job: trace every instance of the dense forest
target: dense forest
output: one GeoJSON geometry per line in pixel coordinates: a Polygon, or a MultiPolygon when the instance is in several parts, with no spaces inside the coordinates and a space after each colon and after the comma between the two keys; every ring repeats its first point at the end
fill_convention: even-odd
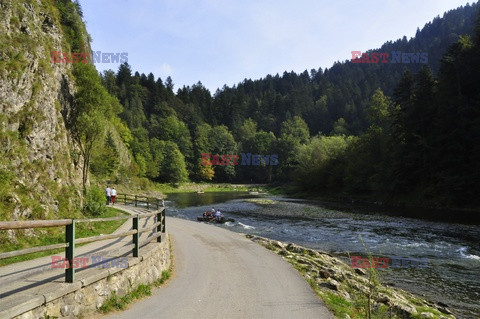
{"type": "MultiPolygon", "coordinates": [[[[353,194],[384,200],[404,200],[409,202],[459,206],[475,206],[479,204],[480,152],[477,140],[480,136],[480,89],[480,32],[479,3],[450,11],[428,23],[409,40],[405,37],[368,52],[428,52],[428,64],[379,63],[375,64],[338,62],[329,69],[305,71],[301,73],[289,72],[256,80],[246,79],[234,87],[225,86],[213,94],[200,83],[175,90],[172,78],[162,79],[132,71],[127,63],[122,64],[117,72],[105,71],[101,76],[102,83],[108,92],[119,100],[124,109],[117,112],[122,121],[116,121],[116,128],[131,151],[134,160],[128,172],[154,181],[176,183],[187,181],[250,182],[295,185],[298,189],[328,194],[353,194]],[[278,155],[278,165],[202,165],[202,153],[221,155],[247,153],[265,155],[278,155]]],[[[91,169],[98,176],[109,176],[120,173],[111,167],[101,167],[101,158],[117,158],[115,142],[107,135],[104,148],[94,151],[91,169]]]]}

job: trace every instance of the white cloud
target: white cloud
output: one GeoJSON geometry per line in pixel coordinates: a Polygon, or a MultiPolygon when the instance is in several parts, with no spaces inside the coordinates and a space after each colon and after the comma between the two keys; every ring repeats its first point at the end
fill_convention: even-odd
{"type": "Polygon", "coordinates": [[[162,77],[172,76],[174,74],[174,70],[172,66],[167,63],[163,63],[160,67],[160,72],[162,77]]]}

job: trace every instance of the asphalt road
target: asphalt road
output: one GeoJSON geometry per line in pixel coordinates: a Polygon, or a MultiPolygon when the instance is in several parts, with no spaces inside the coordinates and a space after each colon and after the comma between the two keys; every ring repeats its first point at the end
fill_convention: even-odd
{"type": "Polygon", "coordinates": [[[211,225],[174,218],[167,218],[167,230],[172,240],[175,268],[174,275],[167,284],[155,290],[151,296],[133,304],[126,311],[110,314],[108,318],[224,318],[335,318],[313,292],[308,284],[291,265],[274,253],[236,233],[211,225]]]}

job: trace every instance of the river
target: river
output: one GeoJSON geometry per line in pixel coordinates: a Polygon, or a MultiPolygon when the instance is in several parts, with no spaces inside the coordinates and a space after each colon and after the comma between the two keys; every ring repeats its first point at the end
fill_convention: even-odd
{"type": "Polygon", "coordinates": [[[235,222],[218,225],[240,233],[248,233],[286,242],[292,242],[311,248],[328,252],[350,263],[346,254],[366,256],[364,244],[373,255],[387,257],[428,258],[428,268],[395,268],[379,269],[379,273],[384,283],[407,290],[436,302],[442,302],[448,305],[457,318],[480,318],[480,226],[440,222],[396,216],[387,213],[383,214],[355,210],[355,206],[334,210],[316,202],[264,195],[253,195],[246,192],[218,192],[216,193],[179,193],[169,194],[166,201],[167,215],[193,220],[204,212],[214,207],[219,209],[228,217],[234,218],[235,222]]]}

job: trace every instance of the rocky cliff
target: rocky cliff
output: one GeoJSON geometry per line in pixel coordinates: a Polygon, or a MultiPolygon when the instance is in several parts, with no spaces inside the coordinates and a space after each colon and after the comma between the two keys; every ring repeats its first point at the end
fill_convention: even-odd
{"type": "Polygon", "coordinates": [[[79,156],[66,127],[65,120],[72,107],[74,83],[71,73],[71,64],[59,63],[51,63],[50,51],[69,51],[71,47],[62,27],[63,13],[49,1],[22,1],[0,0],[0,220],[23,218],[50,218],[68,216],[70,211],[79,205],[81,184],[81,170],[79,156]]]}

